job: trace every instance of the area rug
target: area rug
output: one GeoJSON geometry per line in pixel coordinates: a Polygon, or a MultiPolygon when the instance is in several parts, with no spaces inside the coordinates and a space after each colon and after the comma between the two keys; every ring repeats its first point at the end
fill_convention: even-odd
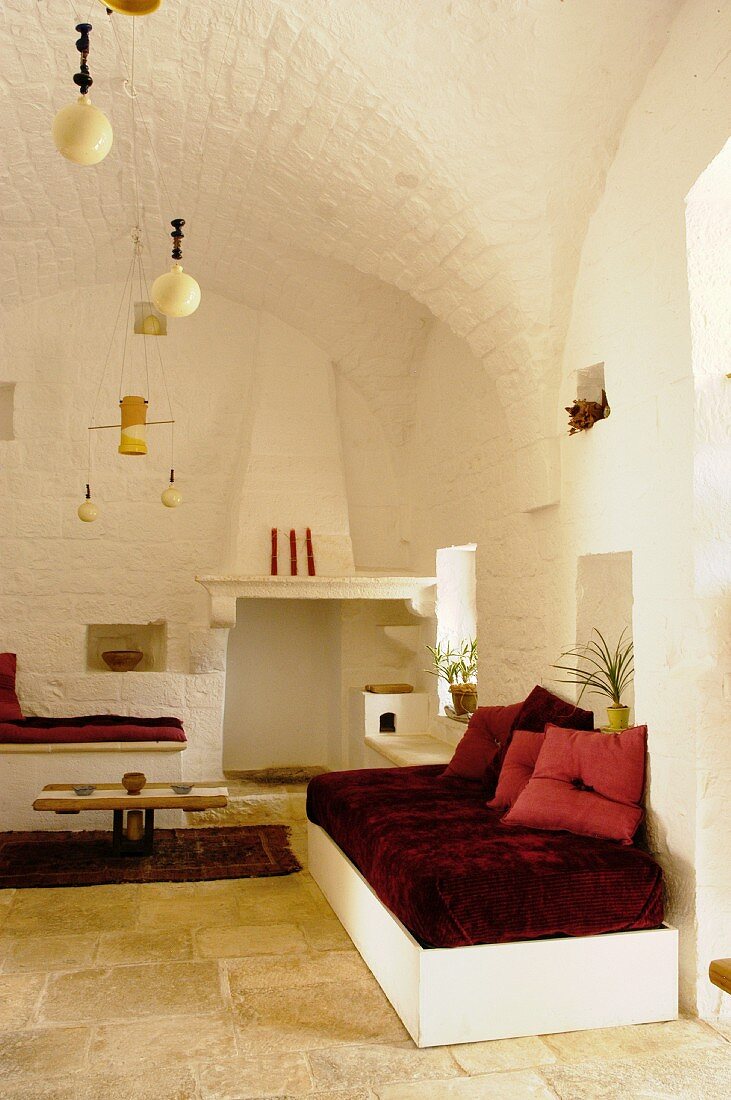
{"type": "Polygon", "coordinates": [[[112,833],[99,831],[73,832],[0,832],[0,889],[12,888],[60,887],[167,881],[176,882],[289,875],[302,869],[289,845],[289,828],[284,825],[252,825],[224,827],[155,830],[154,851],[149,857],[115,856],[112,851],[112,833]]]}

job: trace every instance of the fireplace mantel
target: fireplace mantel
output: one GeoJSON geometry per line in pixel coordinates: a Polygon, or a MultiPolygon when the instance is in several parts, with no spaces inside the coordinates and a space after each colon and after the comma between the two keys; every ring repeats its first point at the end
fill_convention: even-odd
{"type": "Polygon", "coordinates": [[[236,600],[246,598],[364,600],[406,600],[417,615],[426,616],[433,613],[436,579],[432,577],[362,575],[355,574],[342,576],[310,576],[203,575],[195,578],[209,593],[212,627],[233,628],[236,622],[236,600]]]}

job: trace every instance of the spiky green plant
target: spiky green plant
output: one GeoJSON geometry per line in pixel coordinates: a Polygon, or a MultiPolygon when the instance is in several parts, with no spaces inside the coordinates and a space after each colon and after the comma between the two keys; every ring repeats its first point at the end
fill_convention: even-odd
{"type": "Polygon", "coordinates": [[[437,677],[445,679],[449,685],[464,683],[475,683],[478,663],[477,640],[473,638],[462,641],[457,648],[453,648],[452,643],[437,643],[436,647],[426,646],[433,658],[434,669],[424,670],[437,677]]]}
{"type": "Polygon", "coordinates": [[[622,695],[632,682],[634,671],[632,639],[625,641],[626,627],[612,651],[600,631],[595,629],[592,633],[597,636],[598,641],[592,637],[586,644],[564,652],[560,656],[560,661],[551,667],[572,674],[570,679],[558,679],[555,682],[580,686],[581,690],[577,701],[580,702],[585,692],[604,696],[610,700],[614,706],[622,706],[622,695]],[[568,659],[574,663],[568,664],[559,663],[568,659]]]}

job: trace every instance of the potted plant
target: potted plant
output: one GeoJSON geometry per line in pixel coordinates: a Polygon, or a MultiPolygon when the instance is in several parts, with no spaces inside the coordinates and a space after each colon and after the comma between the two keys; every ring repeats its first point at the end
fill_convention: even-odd
{"type": "Polygon", "coordinates": [[[629,717],[629,707],[622,702],[622,695],[632,682],[634,673],[632,640],[626,640],[626,627],[612,651],[598,629],[593,631],[598,640],[591,638],[587,644],[561,654],[559,662],[552,667],[571,674],[571,678],[557,680],[557,682],[579,685],[581,689],[577,702],[580,702],[585,691],[604,696],[611,701],[607,708],[608,726],[611,730],[620,731],[628,727],[629,717]],[[570,664],[560,663],[568,659],[570,664]]]}
{"type": "Polygon", "coordinates": [[[426,671],[447,682],[452,698],[455,715],[473,714],[477,707],[477,639],[464,639],[455,649],[451,643],[437,643],[436,647],[426,647],[432,655],[434,668],[426,671]]]}

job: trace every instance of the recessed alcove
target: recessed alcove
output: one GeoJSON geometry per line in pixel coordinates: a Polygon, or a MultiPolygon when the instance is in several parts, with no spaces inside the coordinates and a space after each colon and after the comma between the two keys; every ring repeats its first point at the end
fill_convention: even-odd
{"type": "MultiPolygon", "coordinates": [[[[576,640],[579,645],[585,644],[590,638],[593,630],[599,630],[612,651],[624,630],[627,642],[633,637],[633,569],[632,552],[627,552],[586,555],[579,557],[577,565],[576,612],[576,640]]],[[[603,708],[608,702],[598,696],[585,695],[582,702],[595,710],[598,721],[603,724],[606,718],[603,708]]],[[[634,701],[634,692],[631,686],[625,693],[623,701],[632,708],[634,701]]]]}
{"type": "Polygon", "coordinates": [[[88,671],[110,672],[102,657],[102,653],[111,650],[130,650],[137,649],[143,652],[143,659],[134,671],[139,672],[161,672],[166,670],[167,646],[167,624],[163,622],[153,622],[145,624],[88,624],[87,629],[87,667],[88,671]]]}
{"type": "Polygon", "coordinates": [[[15,383],[0,383],[0,440],[7,441],[14,439],[14,415],[15,383]]]}

